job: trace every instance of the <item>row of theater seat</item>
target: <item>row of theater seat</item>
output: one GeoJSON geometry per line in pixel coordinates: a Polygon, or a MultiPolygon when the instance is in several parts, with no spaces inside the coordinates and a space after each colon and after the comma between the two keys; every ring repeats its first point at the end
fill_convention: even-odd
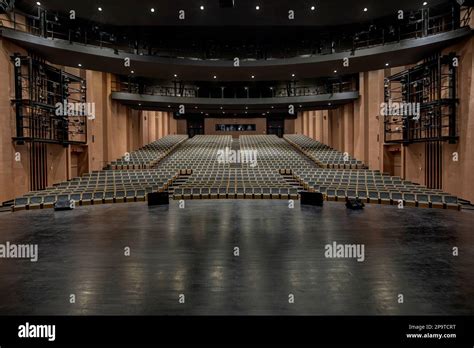
{"type": "Polygon", "coordinates": [[[296,188],[263,188],[225,187],[213,188],[179,188],[174,191],[174,199],[298,199],[299,197],[298,192],[296,188]]]}
{"type": "MultiPolygon", "coordinates": [[[[399,177],[394,177],[377,171],[365,169],[329,169],[326,164],[323,168],[309,170],[300,168],[293,170],[292,174],[306,190],[324,193],[327,200],[344,201],[350,198],[358,198],[369,203],[391,204],[398,205],[402,202],[404,206],[424,207],[454,209],[461,209],[457,197],[443,192],[441,190],[433,189],[404,180],[399,177]]],[[[301,135],[290,135],[285,137],[290,143],[312,159],[314,154],[311,149],[320,147],[319,142],[301,135]]],[[[326,152],[331,150],[325,148],[326,152]]]]}

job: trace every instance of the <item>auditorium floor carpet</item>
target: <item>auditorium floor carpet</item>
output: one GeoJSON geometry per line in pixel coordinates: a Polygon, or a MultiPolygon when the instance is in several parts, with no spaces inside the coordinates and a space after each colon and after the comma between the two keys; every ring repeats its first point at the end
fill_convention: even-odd
{"type": "Polygon", "coordinates": [[[286,201],[227,200],[223,201],[187,201],[184,209],[180,209],[176,200],[168,206],[149,207],[144,203],[120,204],[80,207],[74,211],[58,212],[43,210],[0,214],[0,243],[39,244],[39,260],[35,264],[29,260],[0,259],[0,315],[137,315],[265,315],[270,314],[301,315],[375,315],[474,314],[474,214],[470,211],[448,211],[433,209],[408,208],[400,210],[393,206],[368,205],[364,211],[348,211],[342,203],[326,202],[324,208],[295,205],[295,209],[289,209],[286,201]],[[365,245],[365,261],[325,258],[325,245],[333,242],[365,245]],[[123,254],[126,247],[130,247],[131,255],[127,257],[123,254]],[[459,247],[459,256],[453,256],[453,247],[459,247]],[[239,248],[240,256],[234,256],[235,247],[239,248]],[[289,303],[289,294],[294,295],[294,303],[289,303]],[[76,298],[76,303],[70,303],[72,293],[76,298]],[[403,295],[403,303],[399,303],[399,294],[403,295]],[[185,301],[179,302],[182,293],[185,301]]]}

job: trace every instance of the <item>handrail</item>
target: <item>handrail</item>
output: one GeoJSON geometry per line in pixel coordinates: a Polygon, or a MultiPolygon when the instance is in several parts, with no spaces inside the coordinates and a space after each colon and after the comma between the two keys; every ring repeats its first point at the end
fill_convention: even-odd
{"type": "MultiPolygon", "coordinates": [[[[267,47],[255,45],[254,53],[246,52],[240,60],[259,59],[265,60],[290,58],[300,56],[316,56],[348,51],[354,52],[359,49],[382,45],[401,41],[405,39],[425,37],[443,32],[451,31],[461,27],[469,25],[472,8],[463,8],[462,16],[455,21],[454,6],[450,10],[439,14],[430,15],[429,8],[407,14],[408,20],[396,27],[392,25],[383,26],[368,25],[367,30],[349,33],[341,33],[337,38],[328,33],[321,35],[319,39],[301,47],[295,47],[277,52],[267,47]]],[[[198,52],[181,48],[160,48],[150,47],[147,42],[121,40],[112,32],[108,32],[102,29],[99,24],[89,24],[82,27],[72,27],[69,19],[56,14],[52,15],[45,10],[38,8],[38,17],[19,12],[15,10],[11,12],[13,20],[4,19],[0,20],[0,26],[7,27],[31,33],[31,34],[53,39],[63,39],[73,43],[100,46],[135,54],[174,58],[186,57],[201,60],[213,59],[226,60],[232,60],[235,56],[235,51],[208,42],[208,49],[218,52],[200,56],[198,52]],[[17,21],[17,13],[23,17],[24,22],[17,21]]]]}
{"type": "MultiPolygon", "coordinates": [[[[206,96],[203,91],[202,93],[200,88],[196,86],[195,87],[177,88],[168,86],[148,85],[113,80],[112,83],[112,92],[124,92],[145,95],[184,98],[208,98],[221,99],[225,97],[221,92],[219,97],[215,97],[208,89],[206,96]]],[[[274,88],[270,87],[266,94],[270,97],[275,98],[292,97],[311,96],[356,91],[353,81],[342,81],[340,82],[333,82],[319,85],[307,86],[296,86],[274,88]]],[[[242,98],[253,99],[258,99],[253,97],[243,88],[230,87],[234,92],[239,91],[241,95],[246,95],[242,98]]],[[[256,91],[262,91],[262,88],[256,91]]]]}

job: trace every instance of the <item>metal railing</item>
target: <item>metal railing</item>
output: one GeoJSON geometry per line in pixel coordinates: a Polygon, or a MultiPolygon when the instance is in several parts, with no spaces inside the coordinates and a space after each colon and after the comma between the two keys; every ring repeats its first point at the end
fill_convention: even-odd
{"type": "Polygon", "coordinates": [[[202,41],[190,40],[185,44],[181,42],[177,47],[163,44],[155,47],[151,40],[137,40],[119,35],[118,27],[105,27],[100,24],[85,22],[81,25],[57,14],[50,13],[39,7],[37,16],[13,11],[9,14],[10,18],[0,19],[0,26],[7,27],[51,39],[62,39],[77,44],[92,45],[133,54],[172,58],[185,58],[202,60],[211,59],[227,60],[235,57],[237,51],[241,60],[258,59],[262,60],[288,58],[303,56],[316,56],[348,51],[354,52],[359,49],[399,42],[404,39],[419,38],[450,31],[469,25],[472,8],[464,6],[461,11],[459,6],[453,4],[449,7],[435,8],[425,8],[421,10],[405,14],[406,18],[395,22],[379,20],[379,24],[367,24],[365,29],[361,30],[344,32],[344,28],[336,32],[319,33],[317,39],[303,42],[299,45],[293,45],[294,41],[278,45],[262,45],[254,42],[246,43],[247,50],[243,50],[241,46],[231,47],[227,44],[221,44],[208,40],[202,41]]]}

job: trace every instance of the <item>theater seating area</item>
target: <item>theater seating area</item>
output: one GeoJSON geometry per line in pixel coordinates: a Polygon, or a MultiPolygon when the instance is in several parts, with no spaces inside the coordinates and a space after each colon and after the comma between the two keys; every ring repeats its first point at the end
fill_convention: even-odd
{"type": "Polygon", "coordinates": [[[285,139],[304,153],[314,161],[322,168],[349,169],[349,168],[356,169],[366,168],[362,162],[355,159],[348,154],[345,154],[333,149],[326,145],[303,135],[284,135],[285,139]]]}
{"type": "Polygon", "coordinates": [[[354,169],[364,165],[360,162],[351,158],[345,162],[341,157],[341,153],[308,137],[301,135],[286,135],[285,139],[317,163],[325,168],[310,170],[295,167],[293,174],[302,184],[306,189],[323,193],[328,200],[337,201],[344,201],[348,198],[359,198],[368,203],[393,204],[398,205],[403,201],[404,206],[430,207],[435,208],[461,209],[457,197],[450,195],[439,190],[430,189],[414,183],[376,171],[365,169],[354,169]],[[328,168],[346,168],[344,169],[326,169],[328,168]]]}
{"type": "Polygon", "coordinates": [[[281,169],[290,168],[298,163],[301,167],[307,162],[300,156],[283,140],[275,136],[242,136],[237,140],[228,135],[209,135],[205,136],[199,135],[186,142],[178,151],[163,162],[162,167],[172,171],[185,168],[192,168],[192,174],[186,182],[174,191],[173,195],[174,199],[227,199],[231,198],[242,199],[279,199],[298,198],[298,190],[287,183],[280,173],[281,169]],[[256,163],[233,163],[218,161],[218,150],[225,151],[257,151],[256,163]]]}
{"type": "Polygon", "coordinates": [[[161,169],[136,169],[143,167],[151,166],[151,163],[157,163],[188,138],[185,136],[167,136],[148,145],[130,154],[130,161],[126,163],[125,159],[117,161],[106,170],[98,171],[60,183],[41,191],[34,191],[15,199],[13,207],[13,211],[29,209],[52,208],[57,201],[67,201],[72,200],[78,205],[144,201],[147,192],[157,192],[166,190],[171,183],[178,177],[179,173],[166,171],[161,169]],[[125,168],[119,171],[118,168],[125,168]]]}
{"type": "Polygon", "coordinates": [[[188,138],[186,135],[171,135],[151,143],[138,150],[126,155],[110,164],[107,169],[114,169],[112,170],[123,169],[148,169],[153,167],[173,150],[178,145],[188,138]]]}
{"type": "Polygon", "coordinates": [[[52,208],[55,202],[72,200],[79,205],[145,201],[147,193],[168,191],[174,199],[299,199],[298,188],[322,193],[327,200],[344,202],[349,198],[358,198],[368,203],[400,205],[403,201],[404,206],[460,209],[457,198],[439,190],[435,190],[376,171],[365,169],[362,163],[316,141],[301,135],[288,135],[283,139],[273,135],[245,135],[235,140],[229,135],[199,135],[187,140],[187,136],[168,136],[130,154],[130,161],[126,163],[125,158],[114,162],[105,170],[91,173],[54,186],[43,191],[32,192],[14,200],[14,210],[45,208],[52,208]],[[244,156],[250,153],[256,153],[255,158],[244,156]],[[219,159],[218,152],[227,155],[219,159]],[[155,166],[151,169],[139,169],[139,168],[155,166]]]}

